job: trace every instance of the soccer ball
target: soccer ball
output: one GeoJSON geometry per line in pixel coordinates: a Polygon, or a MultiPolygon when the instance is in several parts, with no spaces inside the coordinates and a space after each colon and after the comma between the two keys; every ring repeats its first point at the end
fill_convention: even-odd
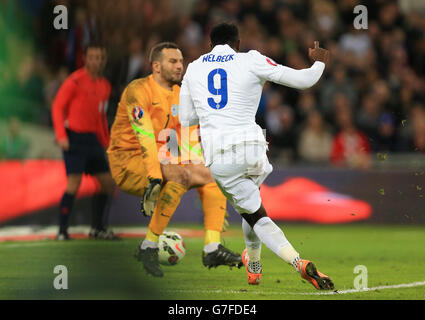
{"type": "Polygon", "coordinates": [[[170,231],[166,231],[159,236],[159,262],[164,265],[175,265],[181,261],[185,255],[186,250],[184,242],[182,237],[178,233],[170,231]]]}

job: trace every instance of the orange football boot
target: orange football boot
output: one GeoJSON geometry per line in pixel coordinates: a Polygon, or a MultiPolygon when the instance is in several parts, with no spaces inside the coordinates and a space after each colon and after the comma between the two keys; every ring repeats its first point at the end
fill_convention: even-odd
{"type": "Polygon", "coordinates": [[[310,282],[316,289],[321,290],[334,290],[334,285],[332,281],[328,276],[323,274],[317,270],[316,266],[312,262],[308,260],[300,259],[297,263],[297,269],[301,275],[302,278],[310,282]]]}
{"type": "Polygon", "coordinates": [[[242,261],[245,267],[247,274],[248,279],[248,283],[251,285],[257,285],[260,283],[262,274],[262,268],[260,272],[261,273],[253,273],[249,272],[248,267],[248,261],[247,254],[247,250],[245,249],[242,254],[242,261]]]}

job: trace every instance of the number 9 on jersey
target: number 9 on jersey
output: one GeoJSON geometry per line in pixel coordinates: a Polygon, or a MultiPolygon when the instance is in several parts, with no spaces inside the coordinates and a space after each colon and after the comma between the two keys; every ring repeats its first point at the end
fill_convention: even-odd
{"type": "Polygon", "coordinates": [[[216,109],[220,109],[224,108],[227,104],[228,100],[227,79],[227,72],[223,69],[219,68],[211,71],[208,75],[208,89],[211,94],[215,96],[220,96],[220,101],[218,102],[212,97],[208,98],[208,103],[211,108],[216,109]],[[218,88],[215,86],[219,81],[220,87],[218,88]],[[219,79],[215,83],[214,78],[219,79]]]}

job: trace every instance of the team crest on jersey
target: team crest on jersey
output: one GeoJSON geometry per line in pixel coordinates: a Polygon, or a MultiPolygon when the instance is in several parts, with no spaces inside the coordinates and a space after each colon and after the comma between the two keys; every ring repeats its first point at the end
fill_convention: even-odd
{"type": "Polygon", "coordinates": [[[174,117],[176,117],[178,114],[178,110],[179,106],[175,104],[173,104],[171,108],[171,112],[174,117]]]}
{"type": "Polygon", "coordinates": [[[270,58],[267,57],[266,60],[269,64],[273,66],[277,66],[277,63],[270,58]]]}
{"type": "Polygon", "coordinates": [[[138,106],[137,106],[133,108],[132,115],[135,120],[138,120],[142,118],[143,116],[143,111],[142,107],[138,106]]]}

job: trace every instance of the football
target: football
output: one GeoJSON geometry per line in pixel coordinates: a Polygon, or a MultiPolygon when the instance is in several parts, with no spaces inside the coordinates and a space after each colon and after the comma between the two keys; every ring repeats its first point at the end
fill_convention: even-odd
{"type": "Polygon", "coordinates": [[[184,242],[182,237],[178,233],[170,231],[166,231],[160,235],[159,240],[159,262],[164,265],[176,265],[182,260],[185,255],[185,251],[186,251],[184,242]]]}

